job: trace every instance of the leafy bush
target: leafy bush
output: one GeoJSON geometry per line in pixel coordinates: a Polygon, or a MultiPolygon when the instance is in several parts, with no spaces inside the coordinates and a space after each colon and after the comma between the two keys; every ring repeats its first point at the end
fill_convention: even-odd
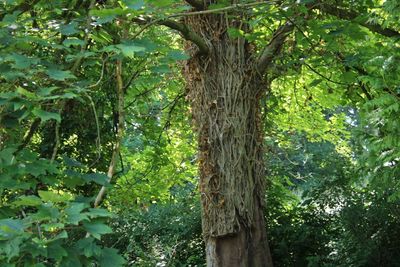
{"type": "MultiPolygon", "coordinates": [[[[94,176],[100,178],[101,174],[82,174],[74,176],[67,176],[61,167],[66,167],[41,158],[34,153],[25,149],[19,152],[16,148],[9,147],[0,151],[0,188],[2,205],[0,209],[0,261],[9,266],[79,266],[97,263],[101,266],[120,266],[125,262],[123,258],[119,256],[117,250],[112,248],[104,248],[98,245],[101,236],[112,231],[105,223],[107,219],[112,217],[111,213],[104,209],[96,208],[90,208],[90,200],[72,192],[71,187],[90,182],[89,178],[94,176]],[[75,183],[70,183],[71,178],[75,183]]],[[[101,182],[99,178],[94,181],[101,182]]]]}
{"type": "Polygon", "coordinates": [[[164,204],[154,204],[149,207],[144,207],[139,210],[126,209],[113,221],[112,225],[114,229],[114,233],[107,236],[104,240],[104,245],[118,248],[128,260],[130,265],[141,266],[203,266],[205,263],[204,246],[201,233],[201,226],[200,203],[191,185],[189,188],[179,188],[173,195],[173,199],[164,204]]]}

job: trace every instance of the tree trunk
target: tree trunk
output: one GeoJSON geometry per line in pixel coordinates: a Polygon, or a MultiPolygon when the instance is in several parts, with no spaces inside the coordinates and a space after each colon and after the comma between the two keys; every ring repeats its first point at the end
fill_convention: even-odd
{"type": "Polygon", "coordinates": [[[189,44],[186,50],[194,56],[185,65],[184,74],[188,87],[195,127],[198,134],[199,152],[200,188],[202,207],[202,221],[203,233],[206,245],[207,267],[233,266],[270,267],[272,263],[266,236],[265,225],[263,213],[265,173],[262,148],[263,138],[260,114],[260,98],[266,90],[261,77],[256,70],[256,60],[251,45],[243,38],[229,37],[228,28],[238,28],[246,32],[248,28],[243,18],[237,19],[231,14],[204,14],[200,16],[192,16],[185,18],[185,24],[204,39],[209,49],[207,56],[195,55],[195,46],[189,44]]]}

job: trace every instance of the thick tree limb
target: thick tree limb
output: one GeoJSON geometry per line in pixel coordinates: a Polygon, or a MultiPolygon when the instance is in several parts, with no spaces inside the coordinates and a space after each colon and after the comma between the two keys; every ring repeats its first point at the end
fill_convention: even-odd
{"type": "Polygon", "coordinates": [[[199,49],[199,54],[203,55],[208,54],[209,50],[203,38],[196,33],[191,30],[187,25],[171,20],[163,20],[158,23],[161,25],[163,25],[175,30],[176,30],[182,34],[183,38],[196,44],[199,49]]]}
{"type": "Polygon", "coordinates": [[[294,24],[289,22],[287,22],[287,23],[281,26],[277,29],[273,35],[272,39],[269,43],[263,50],[257,64],[257,71],[261,74],[265,72],[272,64],[272,62],[279,53],[280,52],[287,37],[293,30],[294,28],[294,24]]]}
{"type": "Polygon", "coordinates": [[[156,24],[165,26],[177,31],[181,34],[183,38],[194,43],[199,49],[199,54],[203,55],[208,54],[209,50],[203,38],[196,33],[194,32],[186,25],[173,20],[165,19],[158,19],[151,21],[148,17],[148,19],[139,18],[135,18],[133,21],[139,24],[144,24],[143,28],[134,36],[136,37],[147,28],[151,26],[156,24]]]}
{"type": "MultiPolygon", "coordinates": [[[[313,3],[315,4],[310,8],[317,9],[328,14],[336,17],[340,19],[346,20],[353,21],[361,15],[355,11],[351,10],[347,10],[339,7],[323,3],[322,1],[317,4],[313,3]]],[[[396,30],[384,27],[378,24],[376,24],[366,21],[360,21],[362,22],[355,21],[360,25],[367,28],[371,31],[387,37],[400,37],[400,32],[396,30]]]]}

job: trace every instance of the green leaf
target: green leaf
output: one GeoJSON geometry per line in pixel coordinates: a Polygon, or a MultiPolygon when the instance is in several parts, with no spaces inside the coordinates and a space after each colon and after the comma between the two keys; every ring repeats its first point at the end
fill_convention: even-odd
{"type": "Polygon", "coordinates": [[[66,250],[58,243],[57,242],[53,242],[47,245],[47,251],[48,257],[54,259],[58,261],[61,261],[63,257],[69,256],[66,250]]]}
{"type": "Polygon", "coordinates": [[[68,237],[68,233],[64,230],[62,231],[53,238],[50,240],[53,241],[61,239],[67,239],[68,237]]]}
{"type": "Polygon", "coordinates": [[[69,71],[65,71],[54,69],[48,69],[46,72],[47,75],[51,78],[58,81],[64,81],[67,79],[75,79],[76,77],[69,71]]]}
{"type": "Polygon", "coordinates": [[[342,74],[342,78],[343,82],[348,83],[354,83],[357,79],[357,75],[353,72],[345,72],[343,73],[342,74]]]}
{"type": "Polygon", "coordinates": [[[73,224],[74,225],[78,225],[81,221],[86,220],[88,219],[88,215],[86,213],[82,213],[82,212],[87,206],[88,205],[84,203],[74,202],[73,202],[68,205],[70,206],[65,209],[65,213],[67,216],[67,223],[73,224]]]}
{"type": "Polygon", "coordinates": [[[14,157],[14,153],[18,150],[15,148],[6,148],[0,151],[0,163],[1,165],[5,165],[7,166],[12,164],[12,161],[14,157]]]}
{"type": "MultiPolygon", "coordinates": [[[[222,8],[226,7],[230,5],[229,3],[225,1],[226,2],[225,3],[221,3],[211,4],[209,5],[208,9],[213,10],[222,8]]],[[[224,1],[222,1],[220,2],[224,2],[224,1]]]]}
{"type": "Polygon", "coordinates": [[[16,92],[21,95],[27,97],[29,99],[35,99],[36,97],[37,96],[33,93],[21,87],[17,87],[16,92]]]}
{"type": "Polygon", "coordinates": [[[183,52],[179,50],[173,50],[168,53],[168,57],[175,61],[186,60],[190,59],[190,57],[186,54],[183,52]]]}
{"type": "Polygon", "coordinates": [[[70,158],[66,156],[64,156],[62,157],[65,164],[70,167],[82,168],[85,166],[82,163],[74,159],[70,158]]]}
{"type": "Polygon", "coordinates": [[[39,190],[38,193],[40,197],[43,201],[57,203],[65,202],[69,201],[73,199],[73,196],[69,193],[58,193],[51,191],[45,191],[39,190]]]}
{"type": "Polygon", "coordinates": [[[40,206],[37,208],[38,210],[37,212],[31,215],[31,217],[33,220],[40,221],[51,220],[60,216],[60,213],[58,209],[51,203],[44,203],[44,204],[40,206]]]}
{"type": "Polygon", "coordinates": [[[228,35],[232,38],[240,38],[244,37],[244,31],[237,28],[228,28],[228,35]]]}
{"type": "Polygon", "coordinates": [[[157,73],[163,74],[164,73],[170,73],[171,71],[170,67],[167,65],[158,65],[160,66],[155,66],[150,68],[152,72],[157,73]]]}
{"type": "MultiPolygon", "coordinates": [[[[20,252],[20,248],[23,243],[24,239],[25,238],[19,237],[17,237],[10,240],[0,242],[0,255],[4,253],[6,256],[8,260],[10,260],[14,257],[18,256],[20,252]]],[[[12,265],[10,266],[14,266],[16,265],[12,265]]],[[[3,265],[6,266],[8,265],[3,265]]],[[[1,259],[1,255],[0,257],[1,259]]]]}
{"type": "Polygon", "coordinates": [[[99,263],[101,267],[116,267],[123,266],[126,262],[124,258],[118,254],[118,250],[117,250],[113,248],[104,248],[99,258],[99,263]]]}
{"type": "Polygon", "coordinates": [[[4,220],[0,220],[0,240],[5,240],[9,239],[14,236],[24,231],[24,226],[22,220],[10,219],[2,219],[4,220]]]}
{"type": "Polygon", "coordinates": [[[27,56],[14,53],[12,53],[6,57],[7,60],[14,61],[15,63],[13,66],[14,68],[23,70],[28,68],[32,65],[31,64],[38,62],[37,61],[27,57],[27,56]]]}
{"type": "Polygon", "coordinates": [[[135,53],[138,52],[145,51],[146,49],[145,47],[137,45],[135,42],[131,41],[127,41],[117,45],[115,46],[120,49],[123,55],[124,55],[131,58],[134,57],[135,53]]]}
{"type": "Polygon", "coordinates": [[[54,86],[52,87],[45,87],[40,89],[37,94],[42,97],[45,97],[51,95],[54,90],[58,89],[59,88],[54,86]]]}
{"type": "Polygon", "coordinates": [[[323,80],[324,79],[316,79],[312,81],[308,86],[310,87],[314,87],[321,83],[323,80]]]}
{"type": "Polygon", "coordinates": [[[69,38],[71,39],[67,39],[63,41],[63,45],[67,47],[74,46],[82,46],[86,43],[84,41],[76,38],[69,38]]]}
{"type": "Polygon", "coordinates": [[[60,267],[81,267],[82,265],[82,264],[79,257],[79,251],[76,250],[76,248],[73,248],[65,247],[65,251],[66,250],[68,254],[67,256],[62,258],[62,262],[60,263],[60,267]]]}
{"type": "Polygon", "coordinates": [[[113,217],[113,213],[112,213],[105,209],[99,208],[90,208],[88,213],[87,213],[89,217],[93,218],[100,217],[113,217]]]}
{"type": "Polygon", "coordinates": [[[138,10],[145,6],[144,0],[123,0],[123,2],[128,8],[136,10],[138,10]]]}
{"type": "Polygon", "coordinates": [[[127,13],[128,12],[122,9],[123,8],[117,7],[119,8],[115,8],[107,9],[106,8],[95,10],[91,10],[90,13],[92,16],[96,16],[102,18],[110,18],[108,17],[114,18],[117,16],[127,13]]]}
{"type": "Polygon", "coordinates": [[[38,108],[34,108],[32,112],[35,116],[39,117],[43,122],[53,119],[57,121],[57,122],[61,122],[61,118],[60,114],[52,112],[48,112],[38,108]]]}
{"type": "Polygon", "coordinates": [[[18,200],[15,201],[11,204],[17,207],[22,206],[38,206],[42,204],[42,200],[36,196],[30,195],[32,196],[20,196],[18,200]]]}
{"type": "Polygon", "coordinates": [[[84,222],[83,225],[89,234],[90,233],[94,238],[99,239],[100,239],[101,235],[105,234],[112,233],[112,229],[108,226],[103,223],[97,222],[84,222]]]}
{"type": "Polygon", "coordinates": [[[95,243],[95,239],[91,237],[90,237],[79,240],[76,244],[76,248],[77,247],[79,251],[83,251],[83,253],[82,254],[89,258],[89,257],[96,256],[100,255],[102,251],[100,247],[95,243]]]}
{"type": "Polygon", "coordinates": [[[61,25],[60,28],[59,32],[67,36],[72,35],[76,33],[80,31],[78,29],[77,31],[78,23],[74,21],[66,25],[61,25]]]}
{"type": "Polygon", "coordinates": [[[92,182],[92,181],[96,183],[101,185],[105,185],[108,181],[109,179],[107,175],[102,173],[93,173],[89,174],[86,174],[81,177],[87,182],[92,182]]]}

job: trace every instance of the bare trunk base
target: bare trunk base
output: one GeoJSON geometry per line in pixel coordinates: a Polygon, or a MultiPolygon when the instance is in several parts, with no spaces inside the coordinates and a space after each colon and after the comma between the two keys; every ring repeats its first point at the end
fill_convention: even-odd
{"type": "Polygon", "coordinates": [[[251,229],[241,228],[244,229],[234,234],[221,237],[209,237],[206,241],[206,247],[207,267],[223,267],[227,266],[238,267],[271,267],[273,266],[268,244],[264,225],[265,225],[261,207],[260,205],[255,214],[254,222],[251,229]]]}

